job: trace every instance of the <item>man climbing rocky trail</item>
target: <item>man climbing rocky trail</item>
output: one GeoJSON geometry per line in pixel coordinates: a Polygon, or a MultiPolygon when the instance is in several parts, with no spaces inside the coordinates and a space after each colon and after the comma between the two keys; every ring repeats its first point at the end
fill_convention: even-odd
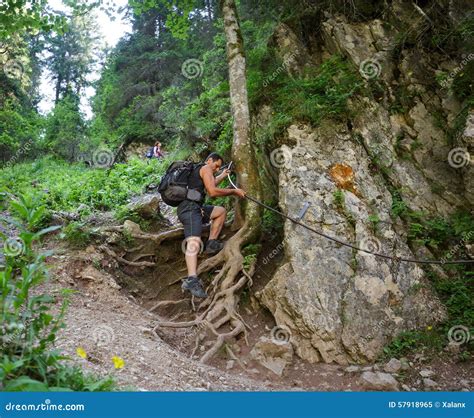
{"type": "Polygon", "coordinates": [[[245,192],[239,188],[229,189],[223,189],[217,187],[231,171],[225,168],[219,175],[215,176],[223,164],[223,159],[218,153],[211,153],[202,164],[189,164],[183,163],[183,167],[174,162],[167,171],[158,188],[164,201],[171,206],[177,206],[178,218],[184,227],[185,242],[183,242],[188,275],[183,281],[182,289],[199,298],[208,297],[202,287],[202,283],[197,276],[197,257],[204,246],[201,239],[203,224],[210,223],[210,230],[208,239],[205,246],[204,253],[210,255],[214,255],[220,252],[224,246],[218,239],[226,219],[226,212],[223,206],[204,205],[206,193],[210,197],[237,196],[241,198],[245,197],[245,192]]]}

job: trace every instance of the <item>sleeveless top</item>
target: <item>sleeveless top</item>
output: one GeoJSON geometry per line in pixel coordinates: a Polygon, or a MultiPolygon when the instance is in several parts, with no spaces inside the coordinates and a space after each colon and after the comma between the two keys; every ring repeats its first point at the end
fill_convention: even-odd
{"type": "Polygon", "coordinates": [[[204,183],[202,179],[199,174],[200,169],[205,165],[201,163],[200,164],[196,164],[190,175],[188,179],[188,188],[197,190],[201,193],[202,197],[201,201],[197,203],[203,204],[202,203],[204,202],[205,198],[205,188],[204,183]]]}

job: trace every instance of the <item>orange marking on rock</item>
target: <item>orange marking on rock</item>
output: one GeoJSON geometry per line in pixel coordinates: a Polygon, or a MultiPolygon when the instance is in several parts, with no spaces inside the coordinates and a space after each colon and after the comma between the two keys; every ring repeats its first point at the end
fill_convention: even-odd
{"type": "Polygon", "coordinates": [[[333,181],[336,183],[337,187],[353,192],[354,194],[358,194],[354,184],[355,180],[355,175],[353,169],[348,165],[344,163],[336,163],[329,168],[329,173],[333,181]]]}

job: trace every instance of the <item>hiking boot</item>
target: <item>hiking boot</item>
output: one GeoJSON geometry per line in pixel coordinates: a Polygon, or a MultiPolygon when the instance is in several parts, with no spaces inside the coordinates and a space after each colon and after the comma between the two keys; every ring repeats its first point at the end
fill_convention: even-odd
{"type": "Polygon", "coordinates": [[[202,282],[200,280],[197,276],[190,276],[185,279],[184,279],[181,287],[183,291],[188,291],[193,295],[199,298],[205,298],[209,295],[205,292],[202,286],[202,282]]]}
{"type": "Polygon", "coordinates": [[[205,254],[212,255],[216,254],[222,250],[224,246],[225,245],[221,242],[217,240],[208,240],[204,251],[205,254]]]}

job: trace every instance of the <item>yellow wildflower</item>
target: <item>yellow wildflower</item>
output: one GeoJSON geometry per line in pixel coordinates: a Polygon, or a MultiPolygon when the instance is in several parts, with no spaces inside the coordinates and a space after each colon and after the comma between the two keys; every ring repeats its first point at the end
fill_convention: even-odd
{"type": "Polygon", "coordinates": [[[85,350],[82,347],[78,347],[76,350],[77,355],[84,359],[88,358],[87,357],[87,354],[85,350]]]}
{"type": "Polygon", "coordinates": [[[116,369],[120,369],[124,367],[125,363],[123,359],[121,357],[117,356],[113,356],[112,359],[114,366],[116,369]]]}

